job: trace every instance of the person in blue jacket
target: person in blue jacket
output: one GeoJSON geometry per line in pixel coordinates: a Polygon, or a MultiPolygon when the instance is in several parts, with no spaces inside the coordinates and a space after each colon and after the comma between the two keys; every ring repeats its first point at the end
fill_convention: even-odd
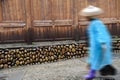
{"type": "Polygon", "coordinates": [[[104,12],[103,11],[101,8],[100,8],[93,6],[92,7],[91,5],[87,7],[80,11],[80,15],[84,16],[89,20],[89,24],[87,28],[88,37],[89,41],[89,45],[88,58],[87,62],[90,66],[88,74],[84,77],[87,79],[94,78],[95,76],[96,71],[101,69],[104,66],[112,63],[111,48],[111,36],[107,28],[101,20],[96,17],[104,12]]]}

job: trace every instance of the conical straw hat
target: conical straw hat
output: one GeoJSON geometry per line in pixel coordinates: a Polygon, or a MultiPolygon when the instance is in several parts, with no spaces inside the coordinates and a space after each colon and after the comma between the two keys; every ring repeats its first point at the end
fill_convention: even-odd
{"type": "Polygon", "coordinates": [[[80,11],[80,15],[83,16],[95,16],[99,15],[103,13],[103,10],[100,8],[90,5],[89,6],[80,11]]]}

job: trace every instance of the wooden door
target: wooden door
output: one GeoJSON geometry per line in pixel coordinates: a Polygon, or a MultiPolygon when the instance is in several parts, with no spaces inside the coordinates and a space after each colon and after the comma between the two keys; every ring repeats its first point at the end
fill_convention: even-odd
{"type": "Polygon", "coordinates": [[[25,28],[27,28],[27,22],[26,17],[27,19],[26,15],[27,11],[26,13],[26,8],[25,3],[26,5],[27,0],[0,0],[0,41],[1,43],[8,42],[19,42],[23,41],[21,42],[25,41],[25,35],[24,37],[25,33],[25,28]]]}
{"type": "Polygon", "coordinates": [[[48,40],[52,40],[53,38],[54,31],[52,25],[53,25],[52,18],[52,0],[31,0],[31,8],[32,22],[32,27],[34,30],[34,34],[33,32],[34,37],[34,41],[48,40]]]}
{"type": "Polygon", "coordinates": [[[118,24],[112,24],[112,26],[108,24],[109,28],[113,35],[114,34],[119,34],[120,16],[119,17],[120,11],[119,4],[119,0],[0,0],[0,43],[9,42],[26,42],[30,43],[33,41],[37,41],[56,40],[65,40],[76,39],[74,38],[75,36],[79,39],[78,40],[83,38],[84,40],[85,34],[85,30],[87,22],[82,16],[79,16],[79,11],[83,8],[91,4],[102,8],[105,10],[105,13],[99,17],[103,19],[105,23],[114,23],[116,19],[117,22],[118,20],[118,24]]]}
{"type": "Polygon", "coordinates": [[[55,35],[55,39],[58,40],[67,39],[65,40],[70,39],[68,40],[73,39],[74,35],[73,32],[74,34],[74,25],[73,27],[74,23],[73,24],[74,16],[74,3],[73,5],[74,0],[52,0],[54,1],[53,4],[53,9],[52,14],[53,12],[54,27],[55,35]]]}
{"type": "Polygon", "coordinates": [[[31,0],[31,4],[32,20],[32,25],[33,23],[32,27],[34,30],[34,41],[51,40],[55,40],[68,39],[72,39],[73,35],[72,36],[73,32],[72,26],[73,22],[73,10],[72,12],[73,6],[73,0],[31,0]]]}

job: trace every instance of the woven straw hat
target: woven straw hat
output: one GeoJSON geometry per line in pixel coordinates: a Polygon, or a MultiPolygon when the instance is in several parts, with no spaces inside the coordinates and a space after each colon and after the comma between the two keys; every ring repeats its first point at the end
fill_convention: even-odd
{"type": "Polygon", "coordinates": [[[90,5],[89,6],[80,11],[80,15],[83,16],[95,16],[99,15],[103,13],[103,10],[100,8],[90,5]]]}

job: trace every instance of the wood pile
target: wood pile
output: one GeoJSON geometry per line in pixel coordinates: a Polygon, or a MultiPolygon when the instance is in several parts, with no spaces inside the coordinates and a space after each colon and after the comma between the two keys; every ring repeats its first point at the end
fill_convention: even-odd
{"type": "Polygon", "coordinates": [[[57,45],[49,46],[37,47],[33,47],[25,48],[23,47],[11,49],[7,48],[8,49],[0,49],[0,69],[13,67],[27,65],[34,64],[38,64],[39,62],[39,64],[48,62],[52,62],[60,60],[69,59],[73,58],[82,57],[86,55],[87,49],[86,45],[82,43],[78,44],[69,44],[57,45]]]}
{"type": "MultiPolygon", "coordinates": [[[[49,62],[54,62],[56,61],[69,59],[74,58],[78,58],[86,56],[87,54],[88,49],[86,43],[78,43],[76,44],[70,44],[54,45],[48,46],[32,47],[27,47],[11,48],[7,48],[5,49],[1,48],[0,51],[0,69],[15,67],[20,66],[27,65],[31,65],[44,63],[49,62]]],[[[112,45],[113,45],[113,52],[118,51],[120,50],[120,40],[116,40],[118,41],[114,41],[112,45]]]]}

